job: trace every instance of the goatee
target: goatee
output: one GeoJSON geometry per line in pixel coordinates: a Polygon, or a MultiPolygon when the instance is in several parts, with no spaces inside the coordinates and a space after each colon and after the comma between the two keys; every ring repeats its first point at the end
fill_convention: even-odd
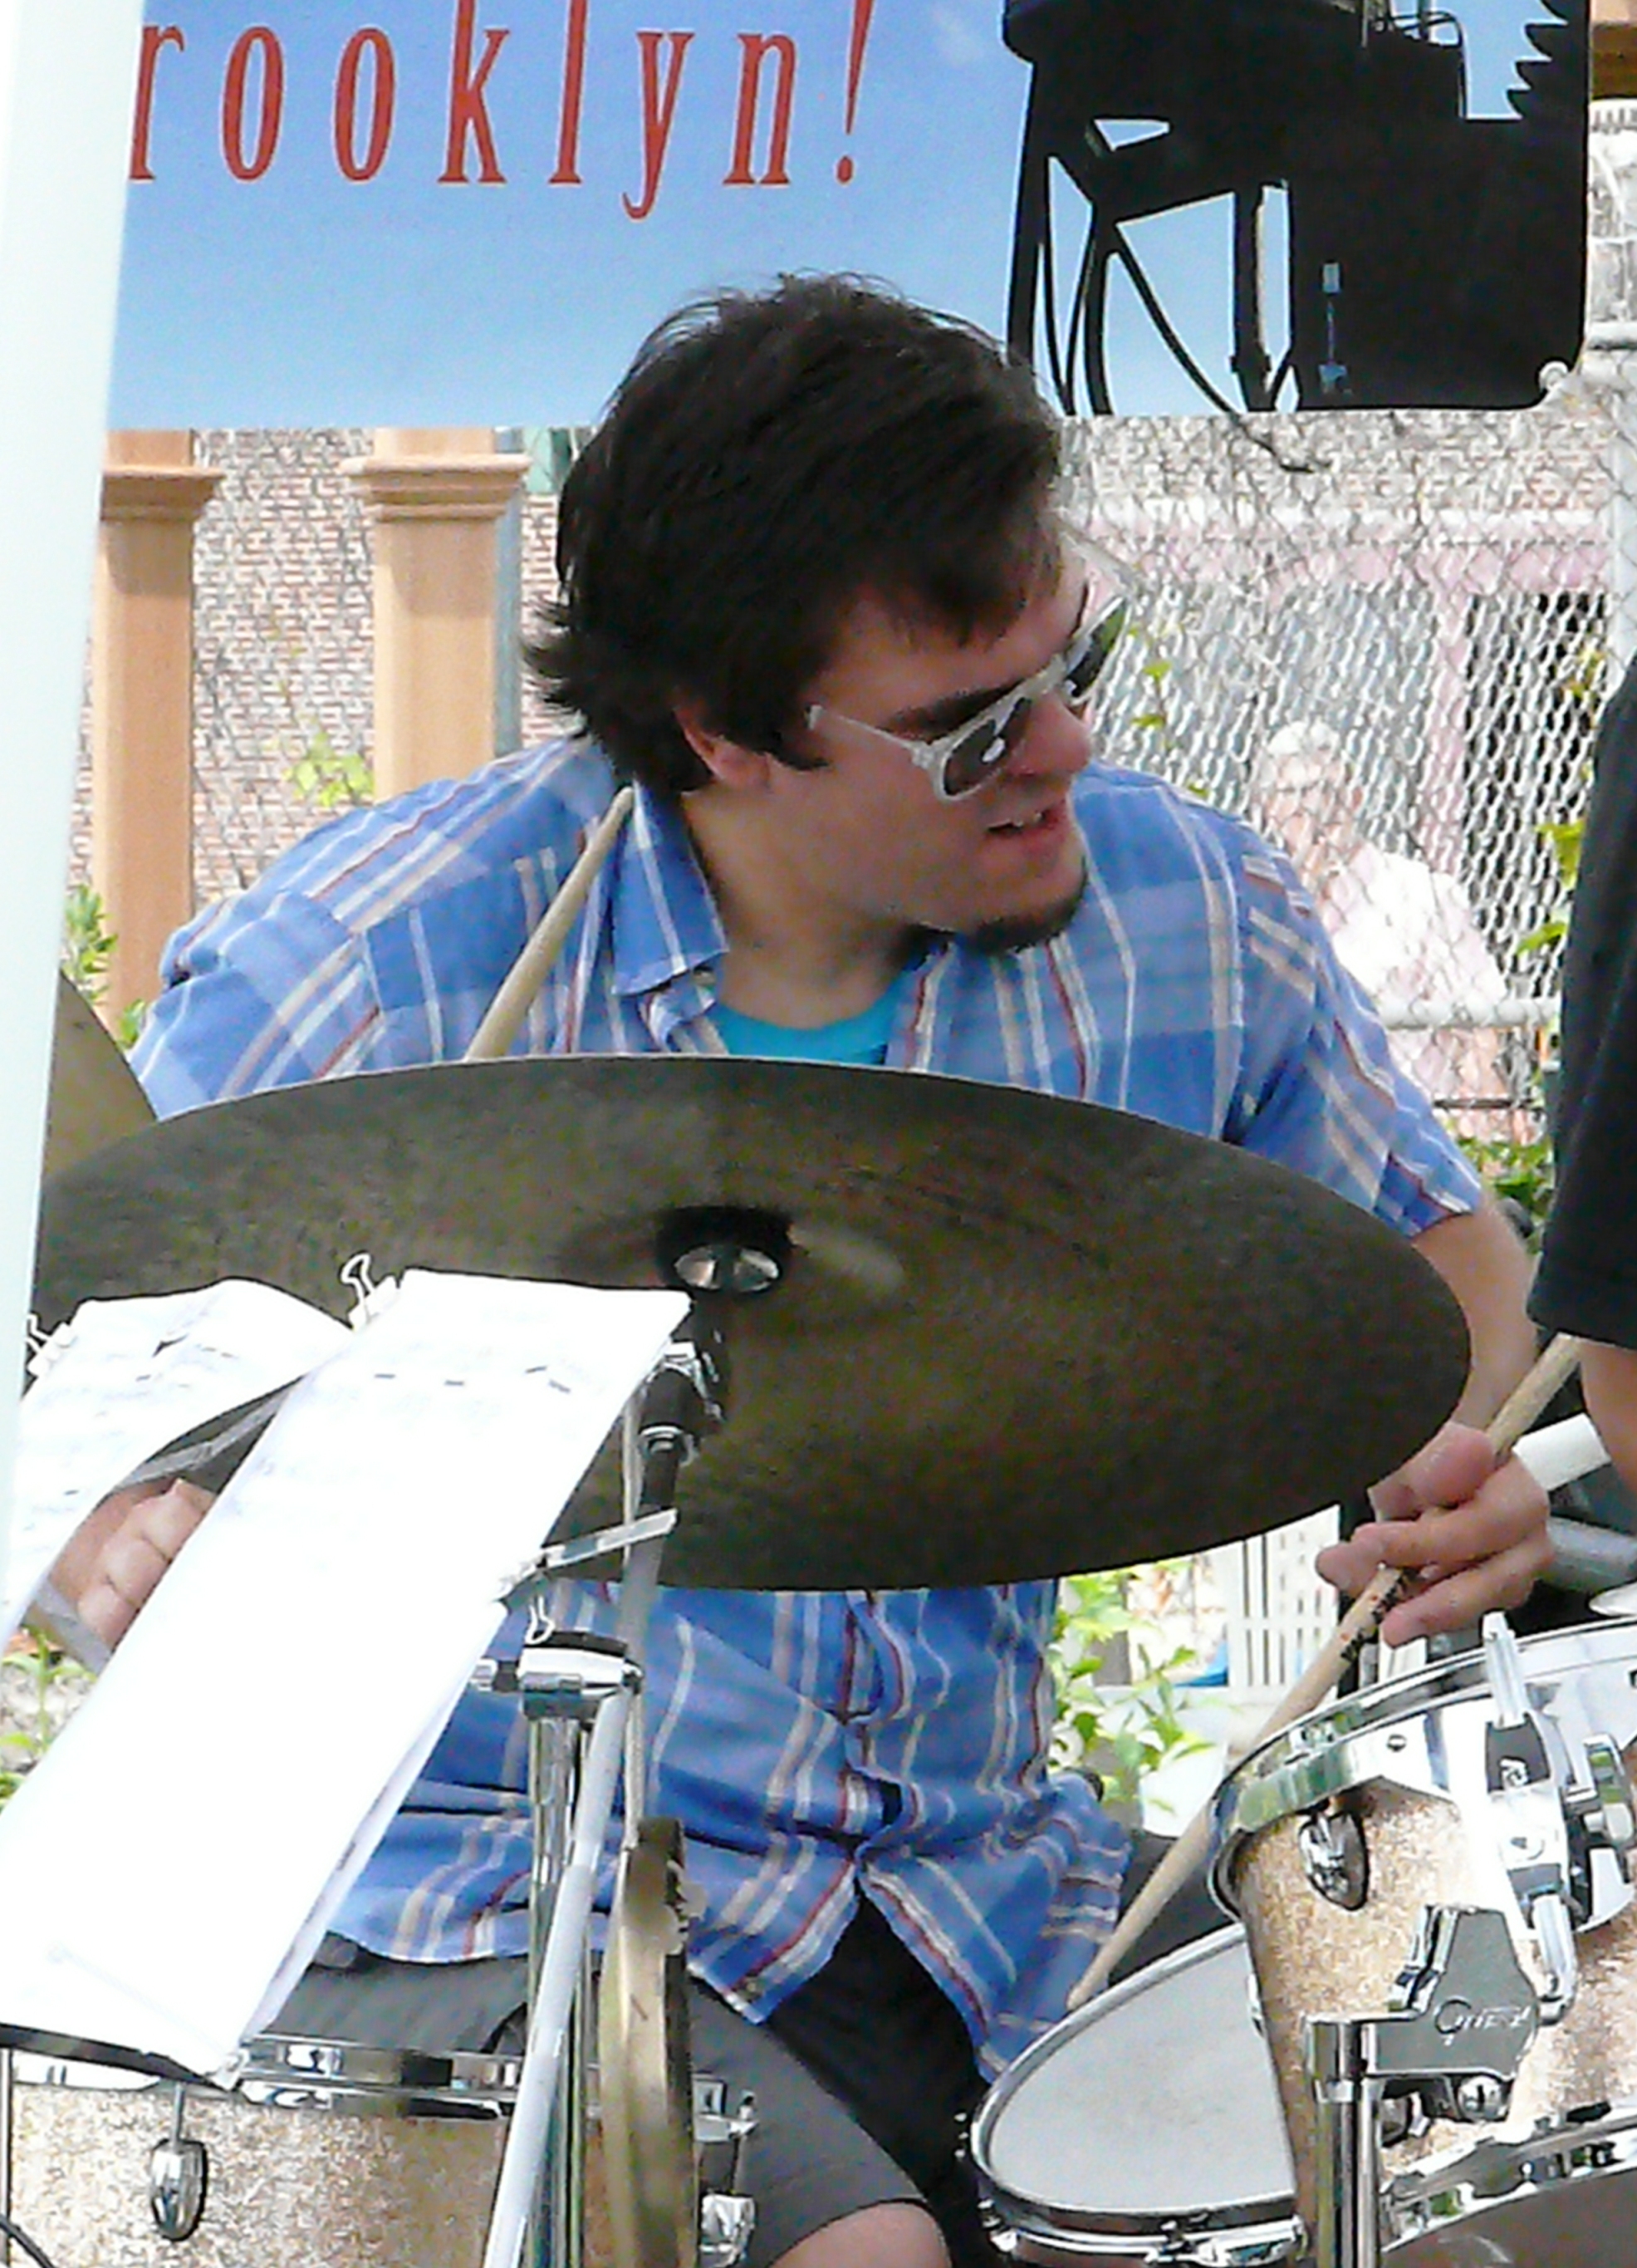
{"type": "Polygon", "coordinates": [[[994,957],[1047,943],[1063,932],[1072,921],[1085,895],[1089,879],[1083,864],[1073,890],[1054,905],[1033,914],[1008,916],[983,924],[969,934],[965,940],[977,952],[994,957]]]}

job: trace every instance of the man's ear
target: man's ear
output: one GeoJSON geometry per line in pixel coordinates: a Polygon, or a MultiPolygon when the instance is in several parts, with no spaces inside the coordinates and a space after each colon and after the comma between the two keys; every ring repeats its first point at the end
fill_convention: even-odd
{"type": "Polygon", "coordinates": [[[764,753],[745,748],[708,723],[702,705],[694,696],[679,694],[673,702],[673,716],[689,747],[711,774],[714,781],[725,787],[743,788],[759,786],[764,782],[773,759],[764,753]]]}

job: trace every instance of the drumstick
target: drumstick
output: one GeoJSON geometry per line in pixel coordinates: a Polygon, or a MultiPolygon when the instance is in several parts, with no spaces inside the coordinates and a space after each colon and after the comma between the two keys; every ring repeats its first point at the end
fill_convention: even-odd
{"type": "Polygon", "coordinates": [[[591,832],[574,867],[537,925],[486,1012],[463,1059],[473,1062],[499,1059],[509,1051],[529,1007],[555,961],[596,877],[612,849],[634,801],[634,790],[628,785],[620,788],[591,832]]]}
{"type": "MultiPolygon", "coordinates": [[[[1409,1580],[1410,1572],[1383,1565],[1351,1605],[1332,1635],[1257,1731],[1251,1746],[1259,1746],[1319,1704],[1377,1630],[1409,1580]]],[[[1148,1878],[1068,1999],[1070,2011],[1081,2007],[1098,1989],[1208,1853],[1215,1796],[1190,1821],[1148,1878]]],[[[1567,1334],[1553,1337],[1485,1431],[1498,1460],[1505,1456],[1577,1366],[1581,1342],[1567,1334]]]]}

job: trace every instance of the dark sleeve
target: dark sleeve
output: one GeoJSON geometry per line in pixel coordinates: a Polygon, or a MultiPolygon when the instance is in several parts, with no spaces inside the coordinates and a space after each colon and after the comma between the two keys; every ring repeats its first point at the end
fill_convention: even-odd
{"type": "Polygon", "coordinates": [[[1557,1188],[1531,1305],[1535,1319],[1548,1328],[1626,1346],[1637,1346],[1637,665],[1634,661],[1601,720],[1594,753],[1595,777],[1566,954],[1561,1025],[1561,1081],[1553,1131],[1557,1188]]]}

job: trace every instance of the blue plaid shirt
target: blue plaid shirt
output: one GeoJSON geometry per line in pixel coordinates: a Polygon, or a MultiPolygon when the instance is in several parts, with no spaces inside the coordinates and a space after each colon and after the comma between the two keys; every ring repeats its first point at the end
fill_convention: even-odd
{"type": "MultiPolygon", "coordinates": [[[[1053,1585],[1035,1581],[977,1590],[820,1594],[663,1593],[650,1640],[650,1808],[681,1819],[702,1904],[690,1956],[708,1981],[748,2014],[765,2014],[820,1967],[865,1892],[953,1999],[993,2068],[1054,2019],[1114,1914],[1127,1845],[1080,1780],[1047,1771],[1053,1585]]],[[[1477,1184],[1419,1097],[1398,1079],[1369,1005],[1336,963],[1288,866],[1238,822],[1141,775],[1094,766],[1075,792],[1090,882],[1072,924],[1053,943],[1001,958],[931,939],[905,983],[886,1061],[1122,1107],[1255,1150],[1308,1173],[1410,1234],[1476,1202],[1477,1184]]],[[[335,821],[283,858],[243,898],[199,917],[173,943],[136,1065],[157,1108],[166,1113],[281,1083],[456,1058],[613,792],[606,763],[583,742],[562,741],[335,821]]],[[[521,1726],[510,1703],[473,1694],[464,1702],[337,1923],[374,1951],[434,1962],[523,1949],[529,1851],[521,1726]]],[[[642,795],[518,1043],[521,1053],[719,1050],[711,1010],[724,934],[677,808],[642,795]]],[[[579,1584],[561,1602],[582,1624],[608,1626],[606,1589],[579,1584]]]]}

